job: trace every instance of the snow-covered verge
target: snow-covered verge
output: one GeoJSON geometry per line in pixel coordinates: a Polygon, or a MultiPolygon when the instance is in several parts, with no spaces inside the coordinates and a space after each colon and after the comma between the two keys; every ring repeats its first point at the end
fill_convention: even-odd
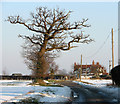
{"type": "Polygon", "coordinates": [[[5,102],[18,102],[22,99],[28,98],[30,97],[35,98],[40,102],[65,102],[70,101],[71,90],[70,88],[65,86],[63,87],[51,87],[41,86],[37,86],[27,85],[32,82],[30,81],[18,81],[12,80],[8,81],[6,80],[2,80],[4,81],[0,81],[0,103],[5,102]]]}
{"type": "Polygon", "coordinates": [[[96,79],[82,79],[83,82],[87,82],[94,85],[94,86],[99,87],[103,87],[107,85],[108,84],[112,84],[112,80],[110,80],[108,79],[109,80],[105,79],[107,80],[103,79],[99,80],[101,79],[94,80],[96,79]]]}
{"type": "Polygon", "coordinates": [[[76,81],[72,81],[74,82],[89,88],[90,87],[94,88],[92,87],[98,88],[103,91],[109,94],[115,98],[116,99],[120,99],[120,87],[111,86],[107,86],[107,84],[112,84],[112,80],[94,80],[88,79],[90,80],[85,79],[87,80],[83,79],[82,78],[82,82],[76,81]],[[84,84],[84,82],[85,82],[85,83],[84,84]],[[87,82],[87,83],[86,84],[86,82],[87,82]]]}

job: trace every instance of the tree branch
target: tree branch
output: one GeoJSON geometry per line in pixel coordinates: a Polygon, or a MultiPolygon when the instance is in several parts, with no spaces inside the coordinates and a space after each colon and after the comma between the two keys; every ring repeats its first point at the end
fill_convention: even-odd
{"type": "Polygon", "coordinates": [[[45,34],[45,32],[38,30],[40,29],[36,30],[34,29],[32,24],[25,24],[27,23],[23,22],[25,20],[23,20],[18,16],[12,17],[14,16],[9,16],[7,21],[8,21],[13,24],[21,24],[25,26],[26,27],[28,27],[26,28],[32,31],[40,33],[45,34]]]}
{"type": "Polygon", "coordinates": [[[31,37],[27,36],[24,36],[20,35],[17,37],[20,37],[24,39],[28,39],[31,43],[42,46],[43,45],[38,42],[34,42],[31,37]]]}
{"type": "MultiPolygon", "coordinates": [[[[71,43],[86,43],[87,44],[95,40],[91,39],[87,39],[89,38],[89,35],[85,36],[84,37],[82,31],[81,34],[78,34],[74,36],[71,36],[72,40],[71,38],[71,42],[70,40],[67,44],[61,44],[62,45],[58,44],[53,44],[52,43],[51,48],[47,48],[46,51],[50,51],[56,49],[65,50],[63,51],[67,50],[71,50],[69,49],[74,48],[78,46],[71,46],[71,43]]],[[[62,43],[62,41],[60,42],[62,43]]],[[[55,42],[54,41],[54,43],[55,43],[55,42]]]]}

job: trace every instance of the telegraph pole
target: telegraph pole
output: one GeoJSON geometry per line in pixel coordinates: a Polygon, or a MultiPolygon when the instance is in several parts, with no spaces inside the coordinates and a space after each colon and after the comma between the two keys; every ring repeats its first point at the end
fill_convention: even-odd
{"type": "Polygon", "coordinates": [[[86,64],[86,68],[85,79],[87,78],[87,62],[86,64]]]}
{"type": "Polygon", "coordinates": [[[111,33],[112,31],[112,69],[114,66],[114,47],[113,34],[113,27],[111,33]]]}
{"type": "Polygon", "coordinates": [[[82,70],[82,53],[81,56],[81,63],[80,74],[80,80],[81,82],[82,70]]]}

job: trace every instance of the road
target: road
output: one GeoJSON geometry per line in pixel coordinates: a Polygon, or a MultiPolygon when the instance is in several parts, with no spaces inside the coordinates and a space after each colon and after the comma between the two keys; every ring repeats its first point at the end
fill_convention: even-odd
{"type": "Polygon", "coordinates": [[[87,104],[113,104],[113,103],[113,101],[117,103],[114,103],[114,104],[118,104],[118,102],[115,101],[117,100],[110,96],[112,95],[109,94],[104,92],[99,89],[95,88],[89,88],[78,84],[71,81],[62,81],[64,82],[59,82],[60,84],[70,87],[74,93],[71,95],[73,95],[73,99],[71,103],[74,104],[84,104],[82,103],[87,104]]]}

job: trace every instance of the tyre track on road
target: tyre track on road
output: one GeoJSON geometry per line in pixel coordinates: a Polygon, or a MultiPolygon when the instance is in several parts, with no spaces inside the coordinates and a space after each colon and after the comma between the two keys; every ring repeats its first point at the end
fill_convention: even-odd
{"type": "Polygon", "coordinates": [[[62,85],[70,87],[73,92],[73,95],[72,104],[118,104],[118,102],[113,102],[111,101],[115,99],[109,94],[97,89],[98,88],[89,88],[82,85],[80,85],[71,81],[61,81],[63,82],[59,82],[59,84],[63,84],[62,85]],[[73,96],[75,95],[76,97],[73,96]]]}

